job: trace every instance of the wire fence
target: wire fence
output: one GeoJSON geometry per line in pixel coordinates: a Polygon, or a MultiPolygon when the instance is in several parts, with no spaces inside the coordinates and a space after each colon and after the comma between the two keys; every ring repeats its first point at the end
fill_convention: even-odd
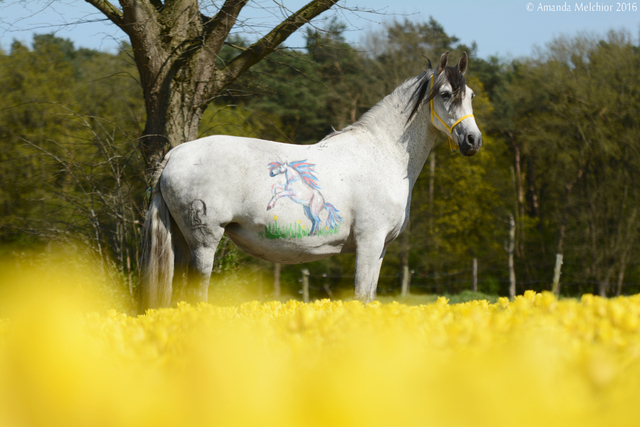
{"type": "MultiPolygon", "coordinates": [[[[297,268],[290,266],[287,274],[282,276],[280,286],[280,295],[284,298],[288,296],[302,299],[347,298],[353,295],[355,275],[328,271],[322,272],[301,266],[297,268]]],[[[413,295],[453,295],[474,289],[473,270],[470,268],[438,273],[422,273],[411,270],[411,275],[409,292],[413,295]]],[[[240,272],[230,280],[221,280],[212,288],[213,292],[225,292],[224,287],[230,292],[229,286],[247,297],[252,295],[260,299],[276,297],[273,285],[273,271],[270,266],[265,265],[240,272]]],[[[504,268],[487,266],[477,271],[476,290],[487,295],[508,296],[510,281],[504,268]]],[[[564,297],[578,297],[585,293],[598,294],[601,283],[594,280],[572,280],[567,274],[566,281],[560,280],[560,295],[564,297]]],[[[380,274],[376,293],[381,296],[396,296],[401,294],[402,286],[402,273],[392,274],[380,274]]],[[[550,291],[552,287],[552,277],[544,278],[529,278],[525,280],[516,280],[516,295],[523,294],[525,290],[550,291]]],[[[640,293],[640,280],[627,280],[618,287],[617,283],[610,283],[606,290],[607,296],[626,295],[640,293]]]]}
{"type": "MultiPolygon", "coordinates": [[[[427,274],[412,274],[410,285],[410,292],[421,294],[453,294],[473,289],[473,280],[468,277],[472,273],[470,269],[447,273],[427,274]]],[[[308,274],[309,289],[319,294],[330,294],[343,287],[340,283],[349,282],[350,288],[356,275],[322,273],[322,274],[308,274]]],[[[508,278],[491,276],[477,279],[477,290],[481,292],[507,296],[510,282],[508,278]]],[[[582,280],[584,281],[561,281],[561,295],[568,296],[576,296],[586,293],[596,293],[600,283],[596,281],[582,280]]],[[[377,293],[381,295],[395,295],[401,292],[402,274],[380,275],[378,284],[377,293]]],[[[538,291],[551,290],[551,279],[530,279],[528,280],[516,281],[516,292],[520,294],[527,290],[534,290],[538,291]]],[[[629,281],[621,284],[621,295],[634,294],[640,292],[640,281],[629,281]]],[[[608,288],[608,296],[616,293],[617,284],[610,284],[608,288]]],[[[303,280],[302,273],[297,282],[300,288],[303,280]]]]}

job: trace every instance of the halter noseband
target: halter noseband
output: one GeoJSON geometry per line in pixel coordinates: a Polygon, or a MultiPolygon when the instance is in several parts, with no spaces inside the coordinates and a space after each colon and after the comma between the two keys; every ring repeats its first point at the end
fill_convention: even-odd
{"type": "MultiPolygon", "coordinates": [[[[452,152],[456,151],[458,147],[453,141],[451,137],[452,132],[455,127],[464,120],[474,116],[473,114],[469,114],[465,115],[460,118],[450,127],[437,115],[433,106],[433,96],[430,101],[431,119],[435,128],[435,124],[434,115],[449,132],[448,137],[450,148],[452,152]]],[[[434,72],[431,77],[431,90],[433,90],[433,78],[434,72]]]]}

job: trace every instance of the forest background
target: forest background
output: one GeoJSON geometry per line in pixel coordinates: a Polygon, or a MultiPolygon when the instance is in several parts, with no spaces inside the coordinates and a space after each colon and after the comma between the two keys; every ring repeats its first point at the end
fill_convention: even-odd
{"type": "MultiPolygon", "coordinates": [[[[419,74],[445,50],[455,62],[465,50],[471,57],[466,83],[475,91],[474,112],[483,136],[483,149],[471,159],[449,151],[445,136],[440,134],[413,192],[410,227],[387,250],[378,288],[379,295],[411,294],[456,293],[477,286],[478,291],[502,295],[551,289],[559,253],[563,259],[559,293],[569,296],[590,292],[608,296],[640,292],[638,202],[640,107],[639,46],[626,31],[614,31],[602,36],[559,37],[533,56],[507,61],[495,57],[477,58],[477,45],[465,46],[432,18],[424,24],[397,20],[366,36],[365,48],[356,49],[344,40],[345,25],[335,19],[324,29],[307,30],[305,51],[282,46],[232,84],[205,110],[198,135],[226,134],[248,136],[298,144],[313,144],[335,129],[349,125],[406,79],[419,74]]],[[[125,306],[135,298],[140,235],[148,194],[143,160],[137,147],[145,124],[144,100],[130,46],[124,43],[117,54],[75,48],[71,41],[51,35],[35,35],[31,47],[15,41],[8,52],[0,52],[0,217],[0,256],[40,268],[52,257],[68,257],[73,246],[75,259],[110,275],[104,291],[120,296],[125,306]]],[[[343,297],[352,294],[354,257],[347,254],[304,265],[279,266],[246,256],[226,238],[218,249],[210,293],[213,299],[299,297],[303,269],[309,270],[310,298],[343,297]]],[[[222,49],[219,62],[230,61],[248,41],[236,36],[222,49]]]]}

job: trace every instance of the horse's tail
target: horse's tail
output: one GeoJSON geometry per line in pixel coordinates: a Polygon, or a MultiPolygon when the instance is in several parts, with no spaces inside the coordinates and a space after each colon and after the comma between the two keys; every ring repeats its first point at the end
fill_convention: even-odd
{"type": "Polygon", "coordinates": [[[172,294],[172,283],[174,268],[174,252],[171,234],[171,215],[161,193],[160,186],[160,178],[170,156],[169,152],[157,167],[152,180],[152,190],[150,206],[146,214],[142,247],[141,278],[140,288],[138,294],[138,311],[141,315],[148,309],[170,306],[172,294]]]}
{"type": "Polygon", "coordinates": [[[325,208],[327,209],[328,213],[326,224],[329,228],[334,229],[337,225],[338,223],[343,221],[341,217],[338,214],[339,210],[335,208],[332,204],[325,202],[325,208]]]}

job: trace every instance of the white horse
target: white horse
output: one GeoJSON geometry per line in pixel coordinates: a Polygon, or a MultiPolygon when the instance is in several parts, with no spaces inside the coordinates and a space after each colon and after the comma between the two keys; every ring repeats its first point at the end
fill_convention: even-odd
{"type": "Polygon", "coordinates": [[[152,184],[152,199],[146,216],[139,310],[168,306],[174,301],[185,299],[191,302],[206,301],[215,251],[224,233],[242,250],[254,256],[277,263],[305,263],[340,253],[356,253],[355,297],[365,303],[374,300],[380,270],[386,248],[402,231],[408,222],[412,189],[432,147],[438,129],[446,134],[453,150],[457,146],[465,157],[475,154],[481,146],[482,137],[472,113],[472,90],[465,85],[464,75],[469,61],[465,52],[455,67],[447,66],[448,52],[441,56],[437,70],[428,70],[402,84],[353,124],[329,135],[315,145],[295,145],[233,136],[212,136],[182,144],[169,152],[157,168],[152,184]],[[274,168],[294,164],[303,166],[285,180],[274,168]],[[303,180],[308,195],[293,194],[294,179],[303,180]],[[324,216],[325,227],[321,226],[320,214],[324,216]]]}

